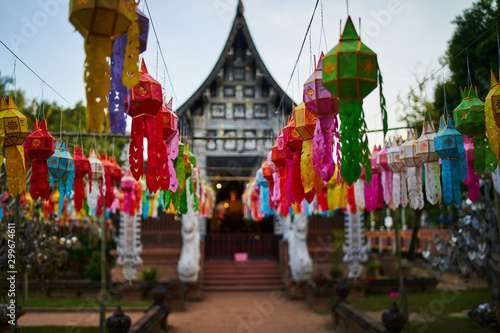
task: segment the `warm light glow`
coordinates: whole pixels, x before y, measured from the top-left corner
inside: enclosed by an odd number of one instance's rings
[[[222,188],[222,184],[221,183],[217,183],[216,186],[217,189],[221,189]]]
[[[224,203],[224,207],[227,209],[229,207],[229,203],[225,202],[227,203]]]

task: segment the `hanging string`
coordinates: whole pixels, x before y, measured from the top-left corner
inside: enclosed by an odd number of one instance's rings
[[[325,45],[326,50],[328,50],[327,40],[326,35],[326,31],[324,27],[323,10],[323,1],[321,0],[321,28]]]
[[[346,0],[346,4],[347,16],[349,16],[349,2],[350,1]]]
[[[443,86],[444,102],[444,110],[445,118],[447,121],[448,117],[448,111],[446,97],[446,92],[445,81],[444,70],[443,72]]]
[[[17,106],[17,85],[16,68],[16,59],[14,59],[14,66],[12,75],[13,79],[14,89],[14,101]]]
[[[156,46],[156,78],[158,78],[158,57],[159,59],[158,53],[159,49],[158,51],[158,43]]]
[[[472,86],[471,73],[470,74],[469,60],[468,47],[466,50],[467,64],[468,80],[468,87],[470,88]]]
[[[309,40],[310,56],[310,72],[314,71],[314,67],[312,51],[312,38],[311,36],[312,34],[310,29],[309,34]]]
[[[60,133],[60,139],[62,139],[62,124],[63,112],[63,108],[61,104],[60,111],[60,130],[59,135]]]
[[[359,17],[359,38],[361,39],[362,36],[361,35],[362,31],[361,26],[361,17]]]

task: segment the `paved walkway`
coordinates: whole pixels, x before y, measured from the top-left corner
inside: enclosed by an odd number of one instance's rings
[[[188,303],[186,311],[171,313],[168,318],[169,332],[178,333],[254,333],[263,332],[276,333],[313,332],[318,333],[333,332],[331,318],[329,314],[321,315],[312,311],[304,301],[292,301],[287,299],[281,291],[271,292],[237,292],[207,293],[204,300],[200,302]],[[28,313],[20,319],[20,325],[29,326],[49,325],[54,326],[97,326],[99,317],[98,312],[84,313]],[[143,314],[139,312],[128,312],[124,309],[125,313],[131,317],[133,322]]]

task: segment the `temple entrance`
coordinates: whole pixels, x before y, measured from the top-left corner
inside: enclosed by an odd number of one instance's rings
[[[275,242],[275,238],[273,232],[273,216],[267,216],[261,221],[255,221],[244,218],[242,196],[246,182],[243,180],[226,180],[232,178],[226,174],[219,172],[217,176],[221,179],[214,182],[214,187],[217,191],[216,206],[213,218],[207,221],[207,232],[205,240],[206,247],[205,252],[205,258],[209,260],[218,259],[233,260],[235,253],[247,253],[248,260],[261,259],[272,259],[277,256]]]

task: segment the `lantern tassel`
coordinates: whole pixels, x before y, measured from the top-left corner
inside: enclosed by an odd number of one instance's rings
[[[86,54],[84,79],[86,84],[87,110],[87,124],[92,132],[97,132],[101,134],[104,130],[105,117],[105,109],[107,109],[107,102],[106,98],[110,88],[110,70],[108,61],[106,55],[112,54],[112,40],[108,38],[91,34],[86,37],[85,42],[85,50]]]
[[[126,35],[126,39],[127,41],[123,66],[122,81],[125,87],[131,89],[139,83],[140,76],[139,75],[139,56],[140,52],[139,31],[137,12],[134,12],[134,17]]]
[[[122,82],[122,76],[124,64],[125,49],[127,44],[127,35],[125,34],[115,39],[113,43],[113,51],[111,59],[111,66],[110,70],[111,76],[110,91],[108,97],[109,106],[108,107],[109,113],[108,117],[110,124],[110,133],[117,134],[121,131],[124,136],[125,134],[126,121],[125,116],[125,110],[124,106],[127,93],[127,89]]]
[[[132,119],[132,129],[130,145],[129,156],[130,169],[132,174],[137,181],[143,176],[144,170],[143,142],[144,134],[144,126],[143,117],[137,117]]]
[[[392,190],[393,188],[392,197],[392,205],[390,205],[390,209],[396,210],[399,206],[401,202],[401,174],[399,173],[393,173],[393,183]]]
[[[425,165],[425,177],[426,195],[428,202],[434,205],[440,202],[442,197],[441,182],[440,184],[441,175],[441,171],[438,160],[433,162],[427,163]]]
[[[389,206],[390,203],[392,199],[393,187],[393,173],[389,171],[382,171],[382,181],[383,193],[383,197],[385,204]]]
[[[304,140],[302,144],[302,151],[300,165],[301,175],[301,179],[303,187],[304,192],[307,193],[314,190],[314,179],[316,174],[313,162],[313,150],[314,146],[313,144],[313,140]]]
[[[74,185],[74,205],[77,212],[81,211],[83,207],[84,189],[84,179],[79,177],[75,178]]]
[[[361,149],[359,140],[361,132],[361,120],[362,101],[358,100],[354,100],[350,101],[346,100],[340,100],[339,103],[340,128],[341,136],[341,172],[342,176],[349,185],[353,184],[359,177],[361,173],[361,154],[360,156]],[[352,212],[353,215],[356,212]]]
[[[14,197],[26,191],[25,163],[24,156],[24,149],[23,145],[17,145],[13,146],[9,146],[5,147],[5,154],[7,179],[9,194]]]
[[[149,117],[144,117],[145,121],[146,136],[148,140],[148,157],[146,169],[146,184],[152,195],[157,192],[161,185],[159,181],[158,156],[158,140],[161,135],[158,131],[157,123],[156,118],[151,117],[147,116]]]
[[[355,202],[359,210],[364,211],[367,206],[366,200],[365,197],[366,194],[365,189],[365,185],[366,183],[361,179],[357,179],[354,184]]]
[[[301,153],[296,151],[293,155],[292,178],[292,190],[293,196],[295,200],[297,203],[301,203],[304,199],[304,189],[302,184],[301,175]]]
[[[41,159],[32,159],[32,172],[30,180],[31,186],[30,193],[34,201],[38,199],[38,198],[42,198],[48,200],[50,196],[50,188],[48,180],[48,171],[47,160]]]

